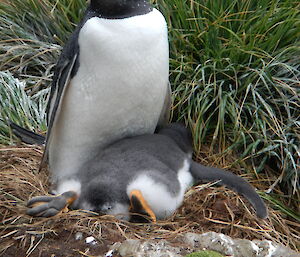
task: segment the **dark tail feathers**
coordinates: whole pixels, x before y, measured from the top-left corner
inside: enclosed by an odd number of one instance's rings
[[[255,210],[258,217],[263,219],[267,218],[268,214],[267,209],[263,201],[252,186],[248,182],[242,178],[230,172],[216,168],[203,166],[196,162],[192,161],[190,171],[196,182],[209,182],[221,180],[220,184],[222,184],[226,186],[247,198],[247,200],[251,203]]]
[[[25,143],[30,144],[34,144],[41,145],[45,144],[45,137],[21,127],[18,125],[10,121],[9,120],[9,124],[14,134],[19,138]]]

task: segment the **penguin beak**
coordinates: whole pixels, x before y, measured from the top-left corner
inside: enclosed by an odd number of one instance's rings
[[[132,213],[135,213],[149,217],[152,222],[155,223],[156,223],[157,220],[155,215],[154,213],[147,202],[144,198],[140,190],[132,190],[130,194],[130,210],[128,210]]]

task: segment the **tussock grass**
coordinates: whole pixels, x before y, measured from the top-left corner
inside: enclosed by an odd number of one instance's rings
[[[34,92],[30,96],[26,91],[26,85],[25,81],[21,81],[18,79],[14,78],[10,72],[0,72],[0,144],[4,144],[12,141],[13,136],[10,128],[8,125],[8,120],[18,123],[24,127],[28,127],[33,131],[42,132],[46,131],[46,126],[45,111],[46,105],[45,105],[49,90],[48,88],[43,89],[36,92]]]
[[[67,39],[79,21],[85,8],[85,1],[66,1],[15,0],[11,1],[0,2],[0,102],[0,144],[5,144],[12,143],[12,135],[7,123],[8,119],[35,131],[45,132],[46,128],[45,115],[46,100],[53,73],[53,69],[61,50],[61,46]]]
[[[206,1],[158,0],[157,3],[167,18],[169,26],[171,55],[171,81],[174,92],[174,120],[185,120],[194,131],[194,142],[196,153],[200,150],[202,144],[210,144],[212,148],[217,147],[223,152],[233,150],[240,153],[240,160],[249,160],[257,173],[261,172],[267,164],[279,173],[280,179],[288,184],[288,193],[295,193],[299,188],[300,102],[300,9],[299,3],[287,0],[283,1]]]
[[[61,49],[61,45],[66,41],[78,22],[82,16],[85,9],[85,1],[69,0],[52,1],[44,0],[14,0],[0,3],[0,70],[8,70],[19,76],[26,77],[30,77],[34,76],[42,85],[49,85],[49,81],[43,81],[43,78],[47,78],[51,77],[53,71],[53,67],[56,62]]]

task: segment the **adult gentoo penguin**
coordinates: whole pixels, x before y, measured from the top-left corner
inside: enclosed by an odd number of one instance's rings
[[[53,182],[56,186],[56,192],[61,193],[76,188],[79,184],[72,179],[72,175],[78,172],[81,165],[95,156],[95,151],[117,140],[125,137],[153,133],[157,126],[167,121],[170,104],[170,89],[168,81],[169,63],[167,28],[165,20],[161,13],[150,5],[147,0],[91,0],[83,19],[64,47],[56,67],[47,110],[48,116],[48,129],[44,156],[42,165],[48,157],[50,173]],[[85,169],[79,172],[85,173]]]
[[[172,124],[160,130],[157,134],[137,136],[120,140],[103,149],[99,149],[96,156],[82,165],[79,171],[73,177],[78,183],[78,189],[66,192],[60,197],[52,197],[42,196],[31,199],[28,203],[28,214],[34,216],[42,216],[46,217],[53,216],[72,203],[74,208],[84,209],[113,215],[122,214],[121,218],[127,219],[139,217],[130,213],[144,214],[154,221],[168,217],[180,206],[183,200],[185,191],[194,183],[213,181],[218,181],[246,197],[254,207],[259,218],[267,218],[267,210],[263,201],[255,191],[253,187],[242,178],[230,172],[215,168],[202,166],[192,160],[192,141],[189,131],[183,126],[179,124]],[[39,205],[42,201],[45,204],[34,206],[37,202]]]

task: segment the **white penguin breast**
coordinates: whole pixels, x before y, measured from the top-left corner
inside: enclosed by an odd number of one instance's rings
[[[190,160],[185,160],[182,168],[178,171],[177,176],[180,186],[179,191],[174,195],[170,193],[166,185],[153,180],[147,173],[143,173],[133,180],[127,187],[127,193],[128,197],[133,190],[140,190],[143,196],[158,219],[163,219],[168,217],[173,214],[176,209],[182,204],[184,197],[184,193],[193,182],[193,178],[189,171],[190,165]],[[159,172],[158,170],[153,172]]]
[[[94,17],[86,21],[79,34],[79,68],[76,75],[71,81],[64,97],[60,114],[52,131],[53,135],[49,150],[49,159],[50,169],[55,177],[65,177],[74,174],[83,162],[94,156],[96,150],[109,143],[124,137],[154,132],[162,109],[168,86],[168,76],[169,68],[167,30],[165,21],[160,12],[155,10],[145,15],[136,16],[129,18],[112,20]]]

